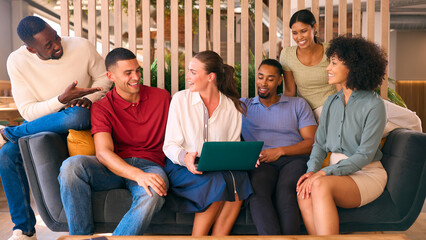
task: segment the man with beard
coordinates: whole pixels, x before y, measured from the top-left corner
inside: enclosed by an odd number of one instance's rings
[[[18,35],[25,45],[10,54],[7,61],[7,68],[11,83],[14,100],[21,115],[26,121],[21,126],[0,126],[0,174],[7,199],[12,220],[14,224],[13,234],[8,240],[27,239],[36,239],[35,232],[36,219],[30,205],[29,189],[18,144],[19,138],[40,132],[47,131],[63,134],[68,133],[69,129],[86,129],[90,127],[90,107],[92,103],[100,99],[112,85],[106,76],[105,63],[91,43],[85,39],[68,37],[61,38],[47,23],[40,18],[29,16],[22,19],[18,25],[17,30]]]
[[[264,141],[264,146],[259,156],[257,168],[250,172],[250,178],[254,192],[249,202],[252,218],[260,235],[298,234],[300,226],[300,218],[295,188],[297,181],[306,171],[306,165],[314,140],[317,124],[309,104],[304,99],[297,97],[288,97],[277,93],[277,88],[283,83],[283,72],[281,64],[277,61],[272,59],[266,59],[259,65],[256,83],[258,91],[258,97],[241,99],[247,106],[247,116],[243,117],[242,130],[242,136],[245,141]]]

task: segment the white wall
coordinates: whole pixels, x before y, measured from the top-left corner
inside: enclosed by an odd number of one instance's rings
[[[0,0],[0,33],[3,35],[0,38],[0,80],[9,80],[6,67],[6,61],[8,56],[12,50],[12,39],[11,16],[11,1],[7,0]]]

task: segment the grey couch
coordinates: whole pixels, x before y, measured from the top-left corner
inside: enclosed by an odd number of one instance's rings
[[[403,129],[397,129],[390,133],[383,148],[384,155],[382,162],[388,174],[388,181],[387,186],[383,194],[373,202],[360,208],[350,209],[339,209],[340,225],[341,232],[367,231],[402,231],[407,229],[414,223],[420,212],[426,196],[426,134]],[[57,178],[61,164],[68,156],[66,143],[62,137],[55,133],[45,132],[19,139],[19,143],[28,179],[39,213],[46,224],[52,231],[68,231],[67,222],[60,197],[59,186]],[[108,191],[93,193],[92,200],[96,232],[111,232],[131,205],[131,196],[126,189],[116,189]],[[172,212],[166,202],[165,206],[154,218],[147,232],[155,234],[191,234],[193,214],[184,214]],[[248,208],[243,208],[232,231],[232,234],[256,234],[256,229],[252,222]]]

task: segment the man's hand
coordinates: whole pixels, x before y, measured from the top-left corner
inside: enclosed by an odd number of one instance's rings
[[[149,188],[150,186],[158,195],[162,196],[166,196],[167,194],[167,186],[163,179],[160,175],[152,173],[143,172],[136,177],[136,181],[138,185],[144,188],[147,194],[151,197],[153,196]]]
[[[185,163],[186,166],[189,171],[194,174],[202,174],[202,172],[198,171],[197,170],[194,163],[195,163],[195,159],[197,155],[197,152],[191,152],[186,154],[184,159]]]
[[[86,95],[102,90],[103,89],[98,87],[94,88],[80,88],[76,87],[78,81],[74,81],[73,83],[69,85],[61,95],[59,95],[58,99],[61,103],[65,104],[71,101],[71,100],[78,99]]]
[[[259,161],[261,162],[270,163],[268,162],[273,162],[277,160],[283,155],[282,151],[278,148],[274,148],[270,149],[266,149],[262,151],[261,152],[259,155]]]
[[[80,106],[84,108],[90,109],[90,108],[92,104],[91,100],[85,97],[82,98],[73,100],[68,103],[65,107],[65,109],[70,107],[74,107],[75,106],[80,107]]]

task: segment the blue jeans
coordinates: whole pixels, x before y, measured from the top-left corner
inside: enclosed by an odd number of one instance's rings
[[[74,107],[44,116],[31,122],[25,122],[19,126],[9,126],[3,129],[3,133],[9,141],[0,148],[0,175],[8,203],[10,213],[14,226],[13,230],[18,229],[22,230],[25,234],[30,234],[36,232],[34,227],[36,222],[33,211],[30,205],[30,201],[29,188],[18,144],[18,139],[22,137],[45,131],[55,132],[60,134],[67,133],[69,129],[86,129],[90,127],[90,110],[79,107]]]
[[[110,171],[97,160],[95,156],[84,156],[78,155],[69,158],[63,162],[58,179],[60,184],[61,197],[68,222],[69,230],[69,235],[86,235],[94,233],[94,225],[91,200],[91,195],[92,191],[104,191],[112,189],[116,189],[125,188],[129,190],[132,196],[132,205],[120,222],[113,233],[113,235],[140,235],[146,230],[149,225],[154,214],[159,211],[165,202],[165,198],[160,196],[150,187],[150,191],[154,195],[151,197],[146,193],[143,187],[139,186],[136,182],[116,175]],[[126,158],[125,161],[130,165],[138,168],[146,172],[159,174],[169,187],[167,176],[163,169],[160,165],[144,159],[136,158]]]

